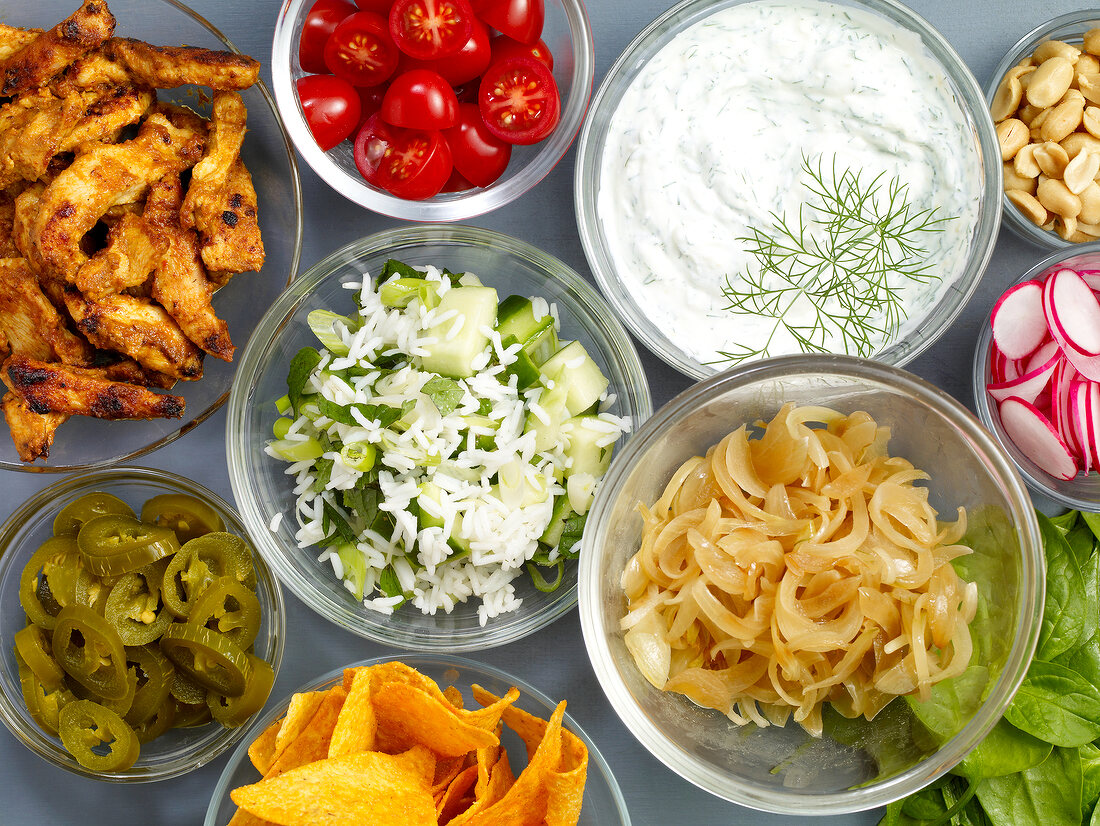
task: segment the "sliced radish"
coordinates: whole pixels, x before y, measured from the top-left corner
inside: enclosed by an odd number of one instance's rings
[[[1100,271],[1094,270],[1079,270],[1078,273],[1094,292],[1100,291]]]
[[[1055,426],[1063,440],[1073,453],[1081,459],[1081,448],[1073,432],[1069,398],[1072,381],[1078,377],[1077,370],[1063,357],[1061,357],[1053,372],[1050,385],[1051,405],[1050,420]]]
[[[1090,287],[1077,272],[1069,269],[1061,269],[1048,278],[1042,293],[1045,314],[1049,322],[1049,327],[1057,340],[1060,334],[1070,346],[1089,356],[1100,356],[1100,303]],[[1001,345],[1007,356],[1011,354]]]
[[[987,386],[988,393],[995,399],[1000,402],[1010,397],[1016,397],[1033,404],[1050,382],[1056,367],[1063,360],[1060,352],[1050,357],[1047,362],[1034,370],[1010,380],[997,384],[991,384]]]
[[[1089,444],[1092,449],[1092,458],[1094,467],[1100,468],[1100,385],[1094,382],[1089,382],[1086,398],[1086,408],[1088,415]]]
[[[1027,281],[1012,287],[999,298],[992,311],[991,320],[993,338],[1002,352],[1010,359],[1021,359],[1035,350],[1048,335],[1048,326],[1043,314],[1042,283],[1035,281]]]
[[[1079,446],[1078,455],[1082,462],[1084,472],[1088,472],[1093,463],[1093,439],[1089,436],[1090,418],[1087,399],[1091,382],[1081,379],[1071,381],[1069,401],[1073,431]]]
[[[1024,364],[1024,369],[1019,373],[1029,372],[1044,365],[1054,356],[1060,354],[1061,350],[1060,346],[1057,341],[1052,339],[1040,345],[1033,353],[1023,360]],[[1011,369],[1006,366],[1006,369]]]
[[[1002,425],[1010,438],[1020,451],[1044,471],[1057,478],[1065,480],[1071,479],[1078,473],[1078,463],[1052,424],[1035,406],[1020,398],[1010,397],[1000,403],[999,411]]]
[[[1056,340],[1060,345],[1065,356],[1082,375],[1093,381],[1100,381],[1100,356],[1091,355],[1082,351],[1072,343],[1066,334],[1055,312],[1055,302],[1053,294],[1056,276],[1064,272],[1073,275],[1080,281],[1080,276],[1068,270],[1062,270],[1050,277],[1045,283],[1043,289],[1043,307],[1051,332]],[[1095,304],[1096,299],[1089,289],[1089,295]]]

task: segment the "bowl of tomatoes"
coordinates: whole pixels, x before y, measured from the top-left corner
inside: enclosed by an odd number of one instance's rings
[[[589,103],[594,71],[592,32],[582,0],[284,0],[275,28],[272,67],[276,101],[297,151],[327,184],[352,201],[380,214],[413,221],[457,221],[480,215],[511,202],[537,184],[560,161],[577,134]]]

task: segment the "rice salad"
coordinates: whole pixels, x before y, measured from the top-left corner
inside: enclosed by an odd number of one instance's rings
[[[295,478],[296,542],[300,548],[322,547],[319,557],[366,608],[389,615],[407,602],[429,615],[477,597],[479,622],[520,607],[514,580],[525,573],[540,590],[554,590],[562,580],[565,562],[577,556],[586,511],[616,443],[632,424],[609,411],[616,402],[606,379],[579,342],[561,342],[556,309],[544,299],[510,296],[498,304],[496,292],[471,274],[458,275],[431,266],[421,269],[390,260],[376,278],[343,285],[357,294],[358,312],[346,316],[315,309],[308,321],[322,346],[302,349],[293,359],[268,455],[290,463],[284,471]]]

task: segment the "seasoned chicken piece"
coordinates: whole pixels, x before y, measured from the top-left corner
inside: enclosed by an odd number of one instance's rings
[[[59,360],[68,364],[85,366],[91,363],[93,352],[91,346],[68,329],[65,321],[43,293],[32,270],[23,258],[0,258],[0,331],[6,336],[11,352],[46,361]]]
[[[44,362],[13,354],[3,365],[3,379],[11,391],[21,398],[32,413],[47,414],[81,415],[113,420],[128,419],[180,418],[184,411],[184,400],[179,396],[155,393],[145,387],[107,380],[98,370]]]
[[[148,186],[166,175],[175,174],[193,165],[201,155],[203,138],[193,131],[175,126],[161,113],[154,113],[145,120],[135,138],[120,144],[104,145],[78,156],[42,193],[38,212],[31,223],[29,237],[37,252],[28,259],[42,274],[71,281],[88,258],[80,246],[81,239],[113,204],[136,202],[147,190]]]
[[[200,379],[202,372],[202,353],[183,333],[177,324],[162,307],[147,300],[124,294],[110,295],[99,301],[90,301],[71,285],[63,290],[66,306],[78,329],[95,346],[124,353],[144,367],[183,380]]]
[[[240,94],[233,92],[217,92],[214,96],[211,121],[212,127],[205,145],[203,158],[193,167],[191,180],[180,210],[181,225],[187,228],[195,226],[199,219],[195,214],[196,206],[217,200],[218,191],[224,187],[231,168],[239,157],[246,131],[247,111]]]
[[[42,29],[26,29],[0,24],[0,61],[4,60],[34,40],[42,33]]]
[[[40,458],[44,459],[48,457],[57,428],[70,417],[65,413],[34,413],[18,395],[9,391],[0,400],[1,407],[17,452],[21,461],[30,463]]]
[[[19,179],[34,181],[44,176],[54,155],[72,150],[84,144],[112,137],[126,126],[138,122],[154,100],[154,92],[133,87],[115,87],[109,90],[79,92],[60,99],[45,89],[17,98],[0,109],[0,187],[5,187]]]
[[[236,53],[186,46],[157,46],[141,41],[128,38],[110,38],[103,50],[107,57],[124,65],[135,79],[154,88],[167,89],[189,84],[207,86],[217,90],[240,90],[252,86],[259,78],[259,64],[256,60]]]
[[[151,272],[159,266],[168,249],[168,237],[156,228],[151,226],[139,215],[127,211],[109,228],[106,247],[99,251],[82,266],[75,277],[75,284],[85,297],[94,301],[144,283]]]
[[[153,276],[151,295],[173,317],[190,340],[210,355],[231,362],[235,349],[230,338],[227,324],[216,316],[210,301],[216,286],[208,279],[199,255],[197,236],[193,230],[181,228],[179,209],[182,201],[182,184],[177,176],[162,180],[151,187],[146,200],[144,216],[146,221],[166,234],[169,240],[169,250]]]
[[[5,192],[0,192],[0,258],[22,257],[14,241],[14,228],[15,212],[14,197]]]
[[[102,0],[86,0],[75,12],[52,28],[29,41],[20,49],[0,61],[0,96],[14,96],[42,86],[82,56],[105,42],[114,31],[115,19]]]
[[[96,364],[95,369],[99,370],[104,378],[116,381],[147,387],[154,387],[167,390],[172,389],[177,382],[176,378],[143,367],[131,359],[119,355],[118,360],[102,365]],[[97,355],[103,355],[105,351],[98,351]]]
[[[119,86],[148,85],[136,82],[124,65],[107,57],[100,48],[76,60],[60,75],[51,82],[49,88],[57,95],[62,97],[77,92],[92,89],[104,89]]]

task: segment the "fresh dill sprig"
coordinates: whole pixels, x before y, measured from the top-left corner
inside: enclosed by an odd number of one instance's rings
[[[772,225],[767,232],[751,226],[749,236],[738,239],[759,262],[759,274],[744,273],[734,281],[727,275],[722,291],[728,303],[724,309],[774,319],[775,324],[761,345],[739,344],[734,350],[720,351],[716,362],[738,363],[767,355],[777,332],[783,330],[806,352],[830,352],[829,342],[839,341],[847,353],[866,357],[907,318],[898,292],[907,282],[928,283],[941,278],[930,270],[923,241],[927,233],[940,232],[949,218],[938,218],[934,208],[915,212],[907,198],[908,186],[895,177],[886,182],[884,172],[866,181],[862,172],[848,168],[838,172],[836,156],[827,170],[819,156],[815,163],[803,154],[802,166],[809,195],[800,207],[796,224],[782,214],[771,213]],[[805,322],[796,323],[788,318],[797,305]]]

